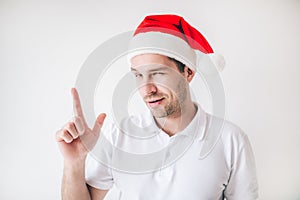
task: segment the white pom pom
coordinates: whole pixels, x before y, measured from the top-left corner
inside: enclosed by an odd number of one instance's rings
[[[223,56],[219,54],[214,53],[210,54],[206,54],[200,53],[197,52],[197,70],[198,70],[204,75],[208,76],[215,75],[222,71],[224,68],[225,64],[225,60]]]
[[[208,55],[212,61],[219,72],[220,72],[224,69],[225,65],[225,60],[223,56],[219,54],[215,53],[211,54],[208,54]]]

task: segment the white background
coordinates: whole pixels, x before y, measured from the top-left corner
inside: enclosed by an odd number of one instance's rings
[[[226,95],[226,117],[241,127],[249,136],[255,153],[260,190],[260,200],[293,200],[300,199],[300,83],[300,1],[295,0],[215,1],[168,0],[164,1],[38,1],[17,1],[1,0],[0,5],[0,132],[0,199],[10,200],[15,199],[42,199],[47,200],[60,199],[60,187],[62,172],[62,160],[54,138],[55,133],[72,115],[72,102],[69,89],[74,85],[80,67],[91,52],[104,41],[122,32],[133,30],[146,14],[164,12],[181,14],[204,34],[215,49],[226,57],[227,66],[222,74]]]

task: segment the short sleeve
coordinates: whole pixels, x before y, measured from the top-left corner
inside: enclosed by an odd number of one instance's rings
[[[114,140],[113,136],[117,135],[116,134],[116,128],[112,123],[106,122],[101,131],[100,136],[94,148],[89,153],[86,159],[85,171],[85,175],[86,183],[91,186],[100,189],[106,190],[112,188],[114,182],[111,165],[112,153],[113,149],[112,145]]]
[[[227,200],[241,200],[239,199],[248,200],[258,200],[258,185],[257,181],[256,172],[255,160],[250,142],[246,134],[242,133],[239,138],[239,143],[238,147],[232,147],[236,150],[231,150],[232,156],[231,171],[229,180],[224,193]]]
[[[108,167],[94,159],[91,155],[88,155],[86,159],[85,174],[86,183],[91,186],[99,189],[106,190],[110,189],[113,185],[114,182],[113,179],[111,168]]]

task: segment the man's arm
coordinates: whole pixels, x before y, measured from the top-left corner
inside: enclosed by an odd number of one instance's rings
[[[104,199],[104,198],[109,190],[102,190],[94,188],[95,187],[88,186],[91,196],[91,199],[94,200],[100,200]]]
[[[228,184],[225,191],[225,196],[227,200],[237,200],[241,199],[246,200],[254,200],[258,199],[258,186],[256,174],[256,170],[255,161],[251,145],[247,135],[243,134],[242,139],[239,143],[238,148],[232,156],[233,157],[232,170]]]
[[[84,160],[80,161],[81,160],[74,162],[65,162],[64,164],[64,168],[62,186],[62,199],[65,200],[70,200],[68,199],[77,200],[75,199],[82,200],[100,200],[104,199],[105,196],[108,191],[109,190],[103,190],[97,189],[86,184],[85,179],[84,173],[85,169],[85,162]]]
[[[62,185],[62,199],[65,200],[70,200],[68,199],[76,200],[74,199],[83,200],[90,200],[91,198],[85,181],[84,170],[85,161],[83,159],[82,161],[78,160],[78,161],[67,162],[66,160],[64,163],[64,167]]]
[[[85,161],[88,153],[88,149],[92,149],[98,140],[100,131],[106,116],[105,114],[100,114],[97,118],[94,125],[93,129],[89,128],[84,118],[80,102],[79,96],[77,91],[74,87],[72,90],[73,99],[74,113],[75,117],[56,133],[56,140],[64,159],[64,167],[62,185],[62,200],[103,200],[108,190],[101,190],[87,186],[85,179]]]

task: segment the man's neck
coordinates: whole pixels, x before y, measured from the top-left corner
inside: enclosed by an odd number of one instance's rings
[[[159,127],[160,128],[170,136],[174,135],[179,132],[186,128],[193,119],[196,113],[198,108],[197,107],[193,102],[188,103],[190,104],[185,105],[183,109],[182,108],[181,113],[177,113],[177,115],[174,115],[163,118],[155,118],[155,120],[157,124]]]

